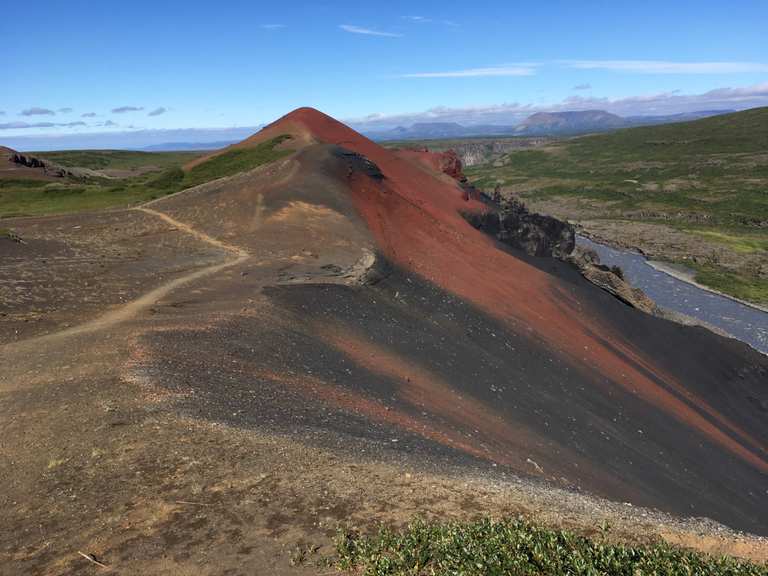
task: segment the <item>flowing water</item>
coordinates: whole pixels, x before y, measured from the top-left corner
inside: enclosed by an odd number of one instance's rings
[[[602,263],[609,266],[615,265],[622,268],[625,278],[631,285],[641,289],[662,308],[684,314],[716,327],[751,346],[764,354],[768,354],[768,313],[737,301],[705,290],[652,267],[642,255],[635,253],[610,247],[580,236],[577,239],[577,245],[594,250],[599,256]]]

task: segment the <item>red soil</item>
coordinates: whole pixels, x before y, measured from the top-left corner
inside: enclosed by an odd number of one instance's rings
[[[484,205],[473,199],[466,199],[460,187],[383,148],[330,117],[310,108],[302,108],[290,113],[239,145],[248,146],[288,132],[301,141],[316,141],[340,145],[365,156],[378,165],[385,177],[381,184],[359,173],[351,177],[353,201],[379,243],[380,248],[390,260],[474,304],[486,313],[504,321],[565,357],[576,367],[595,376],[595,383],[607,379],[690,426],[761,471],[768,472],[765,446],[741,430],[646,358],[619,334],[610,332],[593,311],[585,310],[575,298],[568,297],[569,288],[557,279],[497,248],[489,237],[466,222],[460,212],[484,210]]]
[[[461,181],[465,179],[461,162],[457,154],[454,150],[450,150],[443,152],[433,152],[426,149],[399,149],[392,152],[401,158],[414,162],[420,163],[436,173],[443,173],[456,180]]]

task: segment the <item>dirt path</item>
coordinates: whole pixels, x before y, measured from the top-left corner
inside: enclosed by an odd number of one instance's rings
[[[193,236],[203,242],[234,254],[235,258],[194,271],[169,281],[155,288],[138,298],[85,323],[52,333],[12,343],[7,345],[11,349],[24,345],[34,343],[35,345],[108,328],[131,318],[148,308],[176,289],[206,276],[218,273],[226,269],[237,265],[248,259],[250,255],[247,251],[237,246],[223,242],[195,229],[188,225],[173,218],[165,213],[147,207],[136,207],[137,210],[161,219],[169,224],[182,231]]]
[[[164,213],[145,206],[141,206],[134,209],[142,212],[158,217],[171,225],[193,236],[206,243],[238,255],[248,257],[249,253],[240,247],[226,243],[197,230],[188,225],[181,222]]]

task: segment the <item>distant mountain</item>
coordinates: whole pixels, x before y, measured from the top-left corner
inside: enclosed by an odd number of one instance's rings
[[[235,139],[231,141],[222,141],[197,143],[179,142],[165,143],[148,146],[141,148],[141,151],[153,152],[174,151],[214,150],[223,148],[237,142]]]
[[[715,116],[733,113],[736,110],[709,110],[705,111],[697,111],[672,115],[650,116],[636,116],[626,117],[625,120],[632,126],[636,126],[655,125],[690,121]]]
[[[400,126],[387,131],[364,131],[365,135],[376,141],[443,139],[489,136],[568,136],[598,132],[605,132],[623,128],[674,123],[731,113],[731,110],[719,110],[699,111],[670,115],[642,116],[622,117],[604,110],[587,110],[583,111],[541,112],[532,115],[515,126],[503,125],[478,125],[466,126],[453,122],[416,123],[409,127]]]
[[[600,110],[585,110],[587,111],[543,112],[534,114],[515,127],[515,133],[525,135],[556,135],[579,134],[617,129],[627,126],[626,119],[614,114]]]

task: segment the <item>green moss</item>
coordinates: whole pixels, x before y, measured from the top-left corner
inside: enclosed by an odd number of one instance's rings
[[[337,568],[368,576],[458,575],[467,576],[509,575],[522,576],[559,576],[584,575],[649,576],[653,575],[764,576],[768,567],[726,557],[715,558],[661,543],[647,546],[635,546],[609,543],[576,535],[570,532],[546,529],[522,520],[493,521],[486,519],[470,523],[431,524],[419,521],[398,532],[383,529],[376,535],[364,536],[342,530],[336,538]]]

